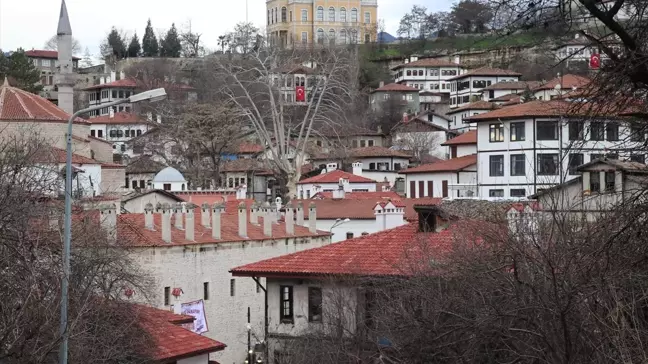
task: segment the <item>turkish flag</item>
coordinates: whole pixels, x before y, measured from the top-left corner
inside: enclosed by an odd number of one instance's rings
[[[590,58],[590,68],[594,69],[598,69],[600,66],[600,54],[596,53],[594,54],[592,54]]]
[[[305,87],[303,86],[297,86],[296,89],[296,96],[295,100],[298,102],[304,102],[305,100]]]

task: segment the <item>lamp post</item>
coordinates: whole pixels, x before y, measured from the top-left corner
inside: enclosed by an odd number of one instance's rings
[[[345,223],[350,222],[350,220],[349,218],[345,218],[343,221],[341,218],[337,218],[334,224],[330,227],[329,232],[331,234],[333,229]]]
[[[68,298],[70,266],[71,226],[72,204],[72,139],[73,121],[81,115],[104,108],[111,107],[126,103],[136,103],[144,101],[156,102],[166,99],[166,92],[164,88],[159,88],[137,94],[125,99],[102,105],[97,105],[75,112],[68,120],[66,140],[66,159],[65,192],[64,231],[63,254],[63,276],[61,288],[61,306],[60,329],[61,341],[59,351],[59,360],[60,364],[67,364],[68,360],[68,344],[69,334],[67,325],[68,307]]]

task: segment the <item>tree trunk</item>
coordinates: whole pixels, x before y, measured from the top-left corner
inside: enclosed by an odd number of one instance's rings
[[[291,200],[299,197],[297,194],[297,182],[299,182],[301,175],[298,170],[297,172],[288,173],[287,176],[285,185],[287,190],[286,193],[286,197]]]

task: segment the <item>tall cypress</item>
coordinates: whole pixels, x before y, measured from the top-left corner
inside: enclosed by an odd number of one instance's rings
[[[127,49],[124,40],[117,30],[117,29],[113,27],[107,38],[107,43],[112,49],[112,54],[118,58],[116,59],[124,59],[127,55]]]
[[[162,43],[160,53],[161,56],[166,57],[176,58],[180,57],[182,47],[175,24],[172,24],[172,26],[167,33]]]
[[[144,36],[142,39],[142,55],[145,57],[157,57],[159,54],[159,45],[151,24],[151,20],[149,19],[146,27]]]
[[[134,58],[139,56],[141,52],[141,47],[139,39],[137,35],[137,33],[135,33],[130,42],[127,53],[129,58]]]

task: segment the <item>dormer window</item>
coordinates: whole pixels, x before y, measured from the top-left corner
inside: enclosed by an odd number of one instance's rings
[[[435,232],[437,227],[438,209],[432,206],[413,206],[418,215],[418,220],[419,224],[418,229],[419,232]]]

